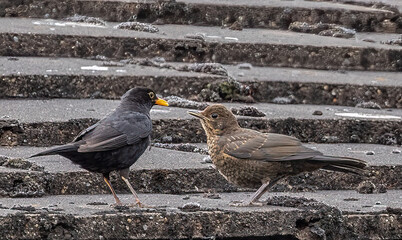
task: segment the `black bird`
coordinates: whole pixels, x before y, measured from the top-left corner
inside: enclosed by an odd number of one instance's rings
[[[258,199],[276,183],[283,178],[305,172],[310,172],[319,169],[323,169],[358,174],[362,173],[363,169],[366,165],[365,161],[346,157],[326,156],[315,150],[303,146],[297,138],[279,134],[269,133],[263,133],[253,130],[240,127],[235,117],[227,108],[222,105],[214,105],[207,107],[203,112],[190,112],[188,113],[200,119],[207,136],[207,142],[210,156],[217,169],[228,181],[241,187],[254,188],[259,188],[249,199],[239,204],[232,204],[236,206],[247,206],[257,204]]]
[[[118,171],[122,179],[128,186],[135,198],[138,206],[142,206],[138,196],[128,180],[129,176],[129,167],[136,162],[150,144],[150,137],[152,129],[152,122],[150,118],[150,111],[154,104],[165,106],[169,106],[166,101],[157,97],[154,91],[146,88],[138,87],[128,90],[121,98],[121,103],[114,111],[98,122],[84,130],[70,143],[52,148],[34,155],[30,157],[49,155],[60,155],[69,159],[74,163],[89,171],[103,174],[104,180],[111,190],[117,205],[121,205],[121,202],[117,196],[109,180],[109,175],[111,171]]]

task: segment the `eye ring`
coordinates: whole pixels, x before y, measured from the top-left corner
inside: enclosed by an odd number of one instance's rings
[[[148,94],[151,99],[154,99],[155,95],[154,92],[149,92]]]
[[[212,118],[216,119],[218,116],[218,114],[216,113],[212,113],[211,116]]]

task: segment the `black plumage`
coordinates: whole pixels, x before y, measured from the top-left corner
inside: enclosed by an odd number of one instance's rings
[[[129,171],[129,167],[137,161],[150,144],[150,137],[152,129],[152,122],[150,118],[150,111],[153,105],[157,104],[159,105],[168,106],[166,101],[158,98],[154,92],[150,89],[137,87],[130,90],[122,96],[120,105],[111,113],[100,121],[84,130],[70,143],[52,148],[34,155],[30,157],[58,154],[69,159],[74,163],[89,171],[93,172],[102,173],[105,181],[111,190],[116,201],[116,204],[122,204],[116,195],[109,181],[109,174],[113,171],[119,171],[122,178],[126,183],[135,197],[138,205],[141,205],[137,195],[128,180]]]

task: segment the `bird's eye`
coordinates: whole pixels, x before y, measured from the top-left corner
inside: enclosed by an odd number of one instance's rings
[[[218,115],[217,113],[213,113],[212,115],[211,113],[211,117],[215,119],[219,116]]]
[[[150,98],[153,99],[154,99],[155,95],[154,92],[150,92],[148,93]]]

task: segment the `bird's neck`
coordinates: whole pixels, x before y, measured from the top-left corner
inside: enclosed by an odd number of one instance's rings
[[[149,116],[152,105],[150,107],[149,104],[144,104],[132,101],[127,100],[122,102],[121,103],[117,108],[118,109],[122,111],[132,111],[142,113]]]

